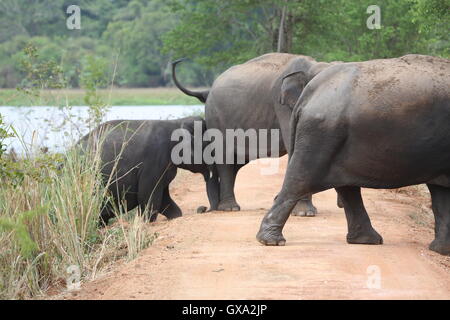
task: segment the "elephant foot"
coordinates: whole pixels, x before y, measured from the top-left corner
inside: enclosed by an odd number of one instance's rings
[[[207,212],[208,208],[204,206],[199,206],[196,211],[198,213],[203,213]]]
[[[337,200],[337,206],[340,208],[344,208],[344,205],[342,200],[340,196],[339,195],[338,193]]]
[[[450,255],[450,243],[445,241],[435,239],[435,240],[432,241],[429,247],[429,249],[438,253],[442,255]]]
[[[158,216],[159,212],[154,210],[155,211],[150,212],[149,215],[149,222],[155,222]]]
[[[256,237],[259,242],[264,245],[269,246],[284,246],[286,242],[286,241],[281,232],[279,227],[261,227],[261,228]]]
[[[220,201],[220,202],[217,209],[219,211],[240,211],[240,207],[235,200],[227,200],[223,201]]]
[[[347,243],[352,244],[371,244],[376,245],[383,244],[383,239],[381,236],[375,229],[371,228],[372,229],[353,232],[349,232],[347,235]]]
[[[313,217],[317,214],[317,210],[310,200],[299,200],[291,213],[292,216],[300,216]]]

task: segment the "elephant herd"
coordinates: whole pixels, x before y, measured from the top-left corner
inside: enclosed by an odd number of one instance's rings
[[[263,219],[256,239],[264,245],[284,245],[286,241],[281,233],[289,215],[314,216],[317,211],[311,200],[311,194],[333,188],[337,191],[339,203],[344,209],[348,225],[347,243],[381,244],[383,239],[372,226],[361,196],[360,188],[393,188],[426,183],[430,191],[435,222],[435,238],[429,248],[441,254],[450,255],[450,60],[424,55],[408,55],[398,58],[373,60],[362,62],[319,62],[308,56],[279,53],[270,53],[232,67],[220,75],[209,90],[196,92],[183,87],[176,78],[175,68],[180,61],[173,62],[173,79],[179,89],[205,103],[205,119],[193,117],[169,121],[135,121],[127,120],[105,123],[81,140],[86,143],[93,134],[109,126],[102,148],[103,172],[108,177],[113,170],[118,178],[109,186],[114,200],[124,199],[128,210],[138,206],[149,211],[152,221],[158,212],[169,218],[181,217],[181,211],[170,196],[168,186],[175,176],[178,167],[202,174],[205,180],[211,210],[233,211],[240,210],[234,194],[234,186],[238,170],[252,159],[250,149],[226,149],[225,154],[236,156],[243,153],[245,161],[241,164],[218,159],[213,163],[193,161],[176,165],[171,158],[171,151],[177,143],[171,140],[171,132],[180,128],[193,135],[194,122],[201,122],[203,130],[214,129],[224,133],[227,129],[274,129],[282,132],[278,140],[269,142],[277,144],[278,154],[265,153],[270,157],[278,157],[288,153],[289,159],[283,185],[272,206]],[[107,204],[100,215],[105,224],[112,215],[111,207]]]

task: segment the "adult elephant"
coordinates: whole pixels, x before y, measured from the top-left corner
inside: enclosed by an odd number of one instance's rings
[[[169,219],[180,217],[182,214],[181,210],[171,197],[169,190],[169,184],[175,177],[179,168],[202,174],[206,183],[206,188],[211,207],[216,207],[219,196],[218,180],[214,168],[204,163],[194,163],[194,155],[195,147],[194,132],[195,126],[205,131],[205,121],[200,117],[188,117],[174,120],[116,120],[103,123],[80,140],[79,145],[83,150],[100,147],[101,151],[100,155],[103,164],[101,172],[112,196],[115,207],[126,202],[126,209],[131,210],[139,206],[142,212],[147,211],[150,217],[150,221],[154,221],[160,212]],[[111,203],[104,207],[100,215],[101,224],[107,224],[110,218],[114,217],[114,211]],[[175,159],[172,152],[179,149],[179,154],[191,154],[190,158]],[[182,142],[174,141],[182,137]],[[184,148],[173,149],[177,146]],[[178,133],[184,135],[179,137]]]
[[[290,143],[289,121],[293,107],[303,88],[322,71],[331,65],[329,63],[317,62],[313,58],[306,56],[281,53],[269,53],[246,62],[232,67],[220,75],[214,82],[210,90],[198,92],[188,90],[179,83],[176,76],[176,65],[182,60],[174,61],[173,66],[173,80],[177,87],[186,94],[195,97],[206,104],[205,111],[206,124],[208,129],[219,129],[225,138],[226,129],[274,129],[282,131],[278,140],[272,142],[276,143],[278,148],[272,148],[270,131],[265,137],[268,141],[266,150],[262,150],[259,142],[259,150],[249,150],[247,144],[245,150],[240,150],[236,147],[226,152],[234,153],[235,161],[239,154],[245,158],[244,163],[228,164],[224,159],[223,164],[217,164],[217,169],[220,180],[220,201],[217,210],[234,211],[241,210],[235,199],[234,188],[237,173],[240,168],[251,160],[252,151],[258,156],[278,157],[287,154]],[[298,202],[292,215],[313,216],[318,212],[311,202],[311,195],[304,195]],[[273,149],[278,149],[278,154],[270,154]]]
[[[407,55],[399,58],[376,60],[357,63],[345,63],[328,68],[309,83],[296,103],[291,120],[291,151],[288,167],[282,188],[272,207],[263,220],[256,238],[265,245],[285,245],[282,230],[295,203],[307,194],[319,192],[331,188],[335,188],[343,202],[348,225],[347,243],[380,244],[384,241],[372,226],[361,197],[360,188],[397,188],[405,186],[426,183],[431,194],[433,212],[435,217],[435,238],[429,248],[441,254],[450,254],[450,60],[422,55]]]

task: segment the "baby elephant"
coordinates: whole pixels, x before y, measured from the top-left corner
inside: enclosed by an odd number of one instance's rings
[[[203,119],[199,117],[189,117],[175,120],[122,120],[110,121],[102,124],[80,140],[83,149],[93,145],[91,141],[101,141],[101,159],[103,163],[102,172],[105,182],[109,180],[109,189],[116,205],[125,204],[126,210],[131,210],[139,206],[142,212],[147,209],[150,215],[150,221],[154,221],[160,212],[169,219],[179,217],[183,214],[180,209],[170,196],[169,191],[169,184],[176,177],[177,167],[185,169],[195,173],[201,173],[205,180],[211,208],[217,206],[219,190],[218,177],[207,164],[194,164],[194,143],[193,135],[195,123],[205,129],[205,124]],[[172,149],[180,141],[171,141],[172,133],[178,129],[185,129],[180,131],[192,141],[189,145],[193,161],[184,161],[180,164],[175,165],[171,158]],[[114,215],[111,204],[104,207],[100,215],[100,222],[106,224]]]

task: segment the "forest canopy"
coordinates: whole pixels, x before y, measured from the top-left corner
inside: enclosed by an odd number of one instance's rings
[[[171,85],[170,72],[170,61],[185,56],[191,61],[180,69],[180,77],[185,83],[195,86],[209,86],[215,76],[230,66],[268,52],[278,51],[309,55],[320,61],[358,61],[379,58],[397,57],[411,52],[450,58],[450,0],[284,0],[62,0],[0,0],[0,87],[15,88],[25,76],[20,66],[24,48],[30,43],[38,47],[42,61],[53,60],[61,65],[69,87],[78,88],[91,63],[102,67],[106,78],[114,74],[114,85],[126,87],[154,87]],[[70,15],[66,11],[69,5],[78,5],[81,10],[81,29],[69,30],[66,26],[66,21]],[[369,29],[366,24],[369,14],[366,9],[373,4],[379,5],[381,16],[381,29]]]

